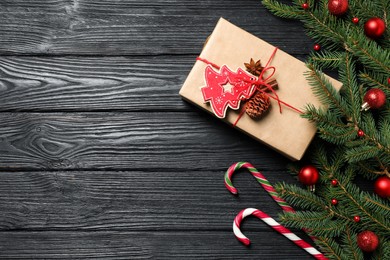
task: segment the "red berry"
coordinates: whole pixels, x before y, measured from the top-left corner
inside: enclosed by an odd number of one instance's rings
[[[352,21],[354,24],[358,24],[359,20],[359,18],[355,17],[352,19]]]
[[[360,216],[354,216],[354,222],[358,223],[359,221],[360,223],[361,218],[360,220]]]
[[[337,205],[338,204],[338,200],[336,199],[332,199],[331,202],[332,205]]]
[[[364,135],[364,134],[363,130],[359,129],[357,134],[359,138],[360,137],[363,137]]]
[[[319,51],[321,48],[322,47],[318,44],[315,44],[313,48],[315,51]]]
[[[309,9],[309,4],[307,2],[302,4],[302,8],[305,10]]]
[[[338,181],[336,179],[332,179],[334,180],[331,180],[331,185],[335,187],[336,186],[338,185]]]

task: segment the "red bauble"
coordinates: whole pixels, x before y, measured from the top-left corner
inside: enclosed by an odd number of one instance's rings
[[[359,223],[361,219],[360,216],[354,216],[354,222],[358,223],[358,221]]]
[[[360,129],[359,129],[357,133],[358,137],[363,137],[364,135],[364,131]]]
[[[329,0],[328,3],[328,8],[330,13],[336,16],[340,16],[346,13],[348,9],[348,0]]]
[[[352,21],[354,24],[358,24],[359,20],[359,18],[358,17],[354,17],[353,19],[352,17]]]
[[[379,240],[377,236],[374,232],[370,231],[363,231],[357,235],[357,242],[358,246],[363,252],[367,252],[367,253],[375,251],[379,244]]]
[[[390,77],[387,79],[388,85],[390,85]]]
[[[319,177],[319,173],[317,169],[313,166],[310,165],[302,167],[298,175],[299,180],[302,184],[309,185],[313,185],[318,181]]]
[[[385,105],[386,101],[386,96],[384,92],[380,89],[376,88],[371,88],[373,89],[368,90],[364,97],[364,102],[361,108],[366,111],[371,108],[376,109],[378,109]]]
[[[322,47],[318,44],[315,44],[313,47],[313,48],[315,51],[319,51],[321,48]]]
[[[338,185],[338,181],[336,179],[332,179],[334,180],[331,180],[331,185],[335,187]]]
[[[389,198],[390,196],[390,178],[386,176],[382,176],[377,179],[374,184],[374,192],[378,195],[383,198]]]
[[[307,2],[302,4],[302,8],[305,10],[309,9],[309,4]]]
[[[377,17],[372,17],[374,18],[370,18],[365,24],[364,27],[364,31],[367,36],[373,39],[377,39],[381,37],[384,33],[386,29],[386,27],[385,22],[381,19]]]
[[[338,204],[338,200],[336,199],[332,199],[331,202],[332,205],[337,205]]]

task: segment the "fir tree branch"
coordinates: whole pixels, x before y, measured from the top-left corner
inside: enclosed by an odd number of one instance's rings
[[[367,84],[371,86],[373,86],[390,91],[390,87],[386,85],[374,78],[369,75],[370,74],[365,73],[361,73],[360,75],[360,79]]]
[[[351,231],[349,227],[347,226],[345,230],[344,241],[347,246],[348,246],[348,250],[354,259],[357,260],[362,259],[362,255],[361,253],[359,254],[360,251],[358,247],[357,249],[356,242],[356,237],[354,240],[352,237]]]
[[[309,78],[309,82],[313,87],[313,91],[325,105],[326,105],[325,101],[328,100],[334,105],[338,108],[342,115],[348,118],[348,113],[344,110],[344,106],[341,103],[340,97],[333,87],[325,78],[323,74],[316,69],[314,64],[307,63],[307,67],[311,70],[308,73]]]
[[[389,207],[374,200],[373,200],[367,196],[363,197],[365,198],[366,202],[368,202],[383,210],[383,212],[384,212],[388,213],[385,215],[390,215],[390,207]]]
[[[346,196],[354,203],[356,207],[374,222],[379,226],[381,226],[383,229],[388,231],[389,233],[390,231],[390,227],[389,227],[385,225],[375,218],[358,202],[355,199],[347,190],[345,186],[341,183],[339,183],[339,187],[343,190],[345,196]]]
[[[303,10],[296,8],[298,7],[291,6],[284,4],[282,4],[276,1],[272,0],[262,0],[262,4],[278,17],[289,19],[299,19],[303,12]]]
[[[329,259],[343,260],[346,257],[343,257],[342,251],[340,247],[334,240],[323,237],[316,237],[315,243],[319,246]]]

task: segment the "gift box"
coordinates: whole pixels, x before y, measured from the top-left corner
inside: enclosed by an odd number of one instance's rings
[[[305,119],[301,118],[300,113],[308,103],[318,107],[322,105],[313,93],[307,81],[305,74],[308,70],[304,63],[279,49],[221,18],[204,46],[202,51],[182,87],[179,94],[186,100],[218,117],[259,141],[271,147],[292,160],[300,160],[308,147],[316,132],[316,128],[314,124]],[[249,114],[243,112],[243,107],[260,90],[264,94],[269,96],[270,109],[260,119],[253,119]],[[269,63],[262,75],[253,75],[246,71],[251,59],[255,61],[260,60],[263,66]],[[342,84],[326,75],[336,89],[340,88]],[[274,85],[276,79],[278,89],[271,90]]]

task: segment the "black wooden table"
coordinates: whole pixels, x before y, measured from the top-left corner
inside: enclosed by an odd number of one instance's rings
[[[302,24],[276,18],[265,9],[258,0],[152,0],[0,0],[0,259],[55,259],[70,258],[141,259],[145,258],[168,259],[311,259],[305,252],[255,218],[246,219],[242,228],[245,234],[252,239],[252,246],[248,249],[237,241],[232,232],[232,221],[240,209],[256,206],[276,218],[281,211],[278,206],[248,173],[237,174],[233,182],[240,191],[240,197],[235,197],[228,193],[223,184],[224,171],[234,162],[243,160],[253,162],[271,182],[282,181],[295,182],[286,169],[287,159],[180,99],[178,92],[202,47],[203,43],[221,16],[235,24],[302,60],[311,49],[313,43],[304,34]]]

